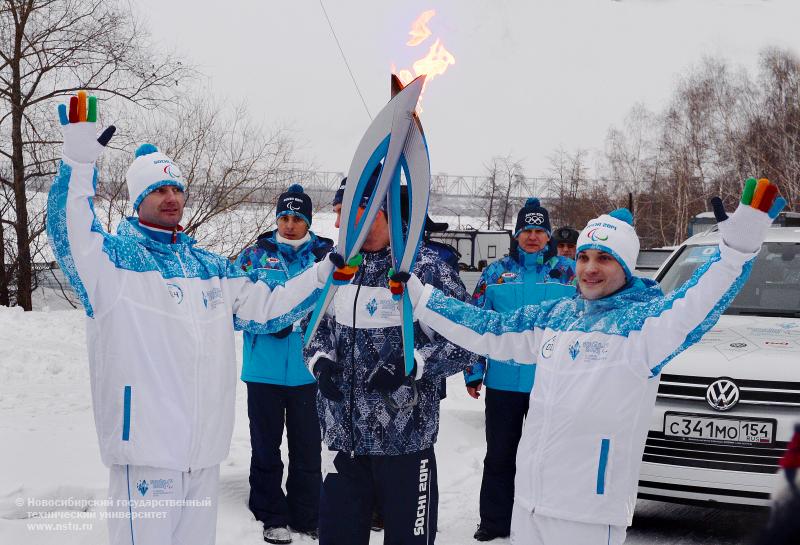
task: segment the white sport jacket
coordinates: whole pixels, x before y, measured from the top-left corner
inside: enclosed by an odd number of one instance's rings
[[[448,298],[426,285],[414,312],[418,320],[465,349],[495,359],[537,364],[536,380],[530,399],[530,411],[523,430],[516,461],[515,502],[527,510],[551,517],[598,524],[630,525],[634,510],[639,470],[661,368],[710,329],[741,288],[749,274],[755,254],[744,254],[722,244],[718,254],[702,267],[680,288],[664,296],[654,282],[635,278],[623,290],[602,300],[588,301],[578,297],[524,307],[508,315],[484,310]]]
[[[236,375],[234,326],[260,334],[281,330],[302,317],[316,301],[321,287],[315,266],[287,282],[285,287],[272,285],[233,266],[226,258],[194,247],[195,241],[181,233],[175,244],[165,244],[148,237],[137,228],[135,219],[122,220],[116,237],[102,230],[92,207],[97,173],[93,164],[77,163],[64,157],[49,194],[47,224],[49,239],[60,265],[83,304],[87,315],[87,337],[94,415],[103,463],[108,464],[134,464],[185,471],[215,465],[227,457],[233,427]]]

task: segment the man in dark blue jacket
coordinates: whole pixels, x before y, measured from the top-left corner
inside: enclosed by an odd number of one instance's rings
[[[264,541],[275,544],[291,543],[290,527],[298,532],[316,536],[318,524],[319,494],[321,478],[320,434],[316,408],[316,381],[304,364],[302,350],[302,335],[298,323],[271,335],[256,335],[245,332],[242,380],[247,383],[252,455],[251,459],[249,507],[257,519],[264,524]],[[262,234],[255,245],[247,248],[240,255],[236,263],[244,270],[265,269],[269,276],[282,283],[324,257],[332,247],[331,239],[319,237],[309,230],[312,219],[312,203],[300,185],[292,185],[279,197],[277,205],[277,230]],[[285,495],[282,489],[283,466],[280,449],[285,421],[289,451],[289,466]]]
[[[308,365],[319,381],[318,407],[323,439],[329,450],[322,452],[327,461],[323,465],[324,478],[320,503],[320,545],[364,545],[368,543],[374,501],[378,502],[383,510],[385,529],[384,542],[399,545],[434,544],[438,503],[436,463],[433,447],[438,433],[441,378],[463,369],[474,356],[415,324],[415,367],[410,378],[405,376],[399,311],[388,287],[388,274],[392,264],[385,212],[380,211],[362,248],[363,262],[351,284],[340,287],[306,353]],[[423,243],[413,272],[457,298],[466,299],[467,294],[456,271]]]

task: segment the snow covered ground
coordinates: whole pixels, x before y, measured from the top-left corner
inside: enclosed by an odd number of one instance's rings
[[[85,341],[84,314],[80,311],[22,312],[19,308],[0,307],[0,487],[0,543],[32,545],[83,545],[108,543],[106,525],[102,517],[108,474],[100,459],[92,415]],[[437,447],[440,482],[439,532],[436,543],[451,545],[471,542],[478,515],[478,493],[484,452],[483,403],[467,397],[461,376],[450,377],[447,399],[443,402],[441,430]],[[221,545],[263,544],[259,526],[247,508],[248,474],[250,451],[245,389],[243,383],[238,382],[236,423],[229,458],[222,464],[217,543]],[[383,533],[373,533],[371,544],[383,543]],[[294,543],[316,543],[299,536]]]
[[[83,311],[68,310],[28,312],[0,306],[0,545],[99,545],[108,543],[102,503],[106,497],[107,471],[100,460],[91,407]],[[448,380],[448,396],[442,404],[441,430],[436,448],[440,478],[439,545],[475,544],[471,537],[478,519],[478,499],[484,449],[483,401],[467,397],[460,374]],[[765,514],[722,510],[640,501],[627,541],[628,545],[744,545],[765,522]],[[259,526],[247,508],[249,458],[250,454],[245,387],[240,381],[237,388],[237,415],[230,456],[221,466],[221,492],[216,541],[221,545],[263,545]],[[371,545],[382,544],[383,533],[372,533]],[[294,542],[307,545],[316,542],[298,537]],[[491,543],[509,544],[505,538]]]

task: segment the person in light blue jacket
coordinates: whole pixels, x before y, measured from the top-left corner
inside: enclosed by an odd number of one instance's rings
[[[316,381],[306,367],[302,352],[302,331],[297,322],[276,333],[261,335],[244,332],[242,380],[247,384],[252,454],[251,458],[249,506],[255,517],[264,524],[264,540],[269,543],[292,543],[289,527],[298,532],[316,537],[318,522],[319,494],[321,479],[321,440],[316,408]],[[300,185],[295,184],[279,197],[277,207],[277,230],[259,235],[256,244],[245,249],[237,258],[237,265],[247,272],[259,270],[278,283],[284,283],[327,255],[333,246],[331,239],[319,237],[309,230],[312,219],[311,200]],[[283,468],[280,449],[285,423],[289,448],[289,467],[285,495],[282,488]]]
[[[515,459],[524,419],[527,415],[530,393],[533,387],[536,366],[481,358],[464,372],[468,395],[477,399],[484,383],[486,387],[486,435],[487,447],[480,496],[480,523],[473,537],[480,542],[509,535],[514,493]],[[548,212],[536,198],[530,198],[518,214],[514,235],[515,243],[509,255],[489,265],[483,272],[473,294],[472,303],[479,307],[504,312],[510,312],[526,305],[574,294],[575,261],[558,255],[552,238]]]

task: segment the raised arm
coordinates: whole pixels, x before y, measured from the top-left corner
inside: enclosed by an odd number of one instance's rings
[[[95,166],[96,161],[115,131],[114,125],[109,127],[98,137],[96,132],[97,102],[95,97],[86,97],[86,92],[81,92],[70,98],[69,114],[65,104],[59,105],[58,112],[63,134],[63,145],[62,160],[48,196],[47,215],[47,226],[48,238],[59,265],[80,299],[88,316],[93,317],[98,308],[114,297],[112,293],[100,292],[100,279],[112,291],[119,284],[112,279],[116,269],[103,250],[113,244],[113,238],[103,230],[95,215],[92,200],[95,194],[97,172]]]
[[[653,377],[677,355],[696,342],[713,326],[738,293],[748,278],[754,260],[773,220],[785,205],[785,200],[777,195],[777,187],[764,179],[757,182],[752,178],[746,182],[740,204],[732,216],[727,215],[719,198],[711,200],[721,236],[718,253],[708,262],[698,269],[688,281],[674,291],[640,309],[644,318],[642,326],[630,334],[631,344],[630,361],[643,361]]]
[[[414,316],[422,324],[432,329],[455,344],[471,352],[499,360],[514,360],[519,363],[531,364],[536,362],[537,350],[546,314],[541,306],[534,305],[523,307],[512,313],[501,313],[490,310],[480,309],[470,304],[448,297],[430,285],[423,285],[418,278],[412,275],[408,281],[409,294],[415,307]]]

